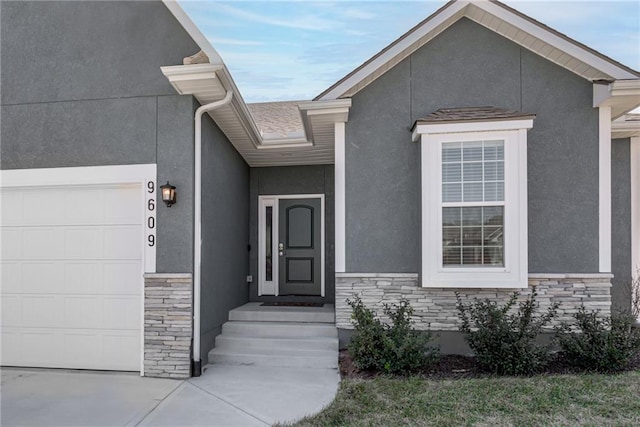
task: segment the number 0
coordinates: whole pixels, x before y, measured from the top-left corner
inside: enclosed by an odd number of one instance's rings
[[[147,223],[149,229],[153,229],[155,226],[155,221],[154,217],[149,217],[147,221],[148,225]]]

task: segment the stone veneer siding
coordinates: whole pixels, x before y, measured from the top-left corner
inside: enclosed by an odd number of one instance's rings
[[[145,282],[144,309],[144,376],[153,377],[176,378],[189,378],[191,374],[191,355],[193,330],[192,313],[193,282],[191,274],[164,274],[155,273],[144,275]]]
[[[336,327],[343,329],[353,329],[350,319],[351,309],[345,300],[358,295],[366,306],[381,314],[384,303],[397,303],[403,295],[414,309],[415,328],[421,330],[446,331],[457,331],[459,323],[457,313],[455,291],[459,291],[463,298],[487,298],[497,301],[506,302],[514,291],[520,291],[523,297],[528,294],[532,286],[536,286],[538,294],[537,299],[542,312],[555,302],[560,302],[558,315],[553,321],[551,326],[563,321],[574,321],[572,316],[583,303],[587,310],[599,310],[602,316],[610,315],[611,299],[610,293],[612,274],[529,274],[529,289],[477,288],[444,288],[420,287],[417,274],[355,273],[336,273]]]

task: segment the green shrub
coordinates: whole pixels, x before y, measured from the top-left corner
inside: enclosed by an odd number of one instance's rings
[[[413,329],[411,318],[413,310],[408,301],[402,297],[398,305],[393,305],[384,304],[384,314],[389,317],[391,324],[385,324],[378,319],[373,311],[365,306],[359,297],[346,301],[352,308],[352,322],[355,327],[355,333],[350,342],[348,349],[354,363],[359,369],[380,371],[387,373],[405,373],[417,370],[435,361],[438,356],[438,350],[428,345],[432,338],[431,334],[426,332],[419,332]]]
[[[550,322],[557,312],[558,304],[554,304],[543,314],[539,316],[534,315],[537,308],[535,301],[537,292],[535,286],[526,300],[520,303],[517,312],[513,313],[513,309],[517,303],[518,293],[514,293],[504,306],[500,307],[496,302],[488,299],[481,300],[474,298],[473,302],[468,304],[463,303],[460,294],[456,292],[458,314],[462,322],[459,329],[466,334],[464,338],[476,355],[476,359],[481,369],[500,375],[528,375],[539,371],[547,364],[550,355],[549,346],[542,346],[535,342],[543,327]]]
[[[634,356],[640,349],[640,329],[633,327],[635,317],[629,314],[619,314],[601,318],[596,311],[587,312],[583,305],[574,316],[576,320],[576,330],[572,330],[571,326],[565,322],[556,328],[556,339],[565,356],[567,362],[574,366],[601,372],[611,372],[623,370],[628,367]]]

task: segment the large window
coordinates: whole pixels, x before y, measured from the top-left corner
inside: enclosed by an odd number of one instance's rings
[[[470,141],[468,142],[448,142],[442,144],[442,237],[443,252],[442,263],[444,267],[463,266],[480,266],[485,265],[504,266],[504,141]]]
[[[422,143],[422,285],[432,287],[450,287],[521,288],[527,286],[527,192],[526,133],[532,124],[532,120],[507,120],[492,122],[471,122],[451,124],[417,124],[413,137]]]

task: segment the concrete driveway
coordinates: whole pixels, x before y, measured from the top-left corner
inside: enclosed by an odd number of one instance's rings
[[[338,370],[320,369],[269,368],[250,366],[209,366],[202,376],[185,381],[164,379],[145,378],[133,373],[2,368],[0,398],[0,425],[5,426],[242,426],[261,426],[270,425],[277,421],[292,421],[319,411],[333,400],[339,383]]]

